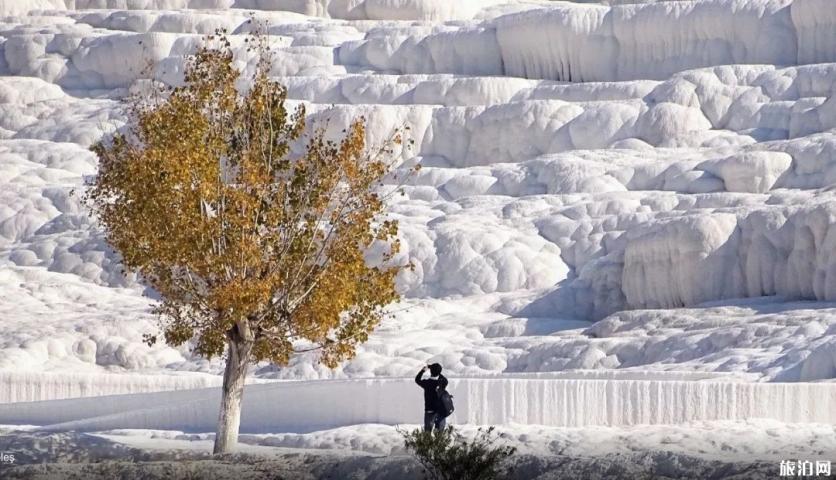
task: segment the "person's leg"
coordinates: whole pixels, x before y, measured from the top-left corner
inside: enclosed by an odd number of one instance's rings
[[[432,431],[435,414],[432,412],[425,412],[424,415],[424,431],[428,431],[426,432]]]
[[[443,415],[439,414],[436,414],[435,421],[435,428],[438,430],[444,430],[446,427],[446,419]]]

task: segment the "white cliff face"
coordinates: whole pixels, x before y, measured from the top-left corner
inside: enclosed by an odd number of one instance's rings
[[[686,69],[717,65],[746,64],[784,65],[833,62],[836,58],[833,50],[832,9],[821,0],[701,0],[685,2],[653,2],[612,5],[560,2],[525,8],[520,11],[489,18],[483,23],[460,29],[429,34],[419,41],[406,42],[388,51],[384,61],[388,68],[407,73],[427,73],[436,72],[474,74],[473,66],[460,61],[456,52],[469,45],[468,56],[499,57],[494,74],[574,82],[650,79],[662,79]],[[373,38],[365,40],[362,45],[375,45],[384,39]],[[494,37],[499,49],[494,51],[491,41]],[[421,61],[429,53],[432,61]]]
[[[306,103],[312,123],[326,121],[336,135],[350,119],[365,115],[371,143],[384,141],[395,128],[409,124],[415,149],[399,153],[405,165],[424,165],[390,206],[401,224],[402,260],[417,267],[397,279],[405,299],[352,361],[330,372],[303,355],[283,370],[261,365],[255,376],[297,379],[408,375],[422,362],[439,361],[453,374],[603,369],[721,371],[763,380],[821,380],[836,377],[836,303],[836,210],[836,17],[826,0],[723,0],[589,3],[398,0],[333,1],[243,0],[0,0],[0,316],[7,320],[0,336],[0,369],[33,372],[219,372],[220,363],[194,358],[185,348],[147,347],[140,339],[156,327],[142,285],[121,275],[119,261],[88,217],[77,193],[85,177],[96,173],[96,159],[87,146],[124,124],[117,100],[152,77],[172,84],[181,81],[184,58],[200,44],[201,36],[223,27],[232,33],[238,65],[246,69],[252,60],[242,45],[249,11],[267,22],[276,57],[273,74],[287,86],[292,103]]]
[[[564,427],[667,425],[695,422],[756,419],[792,423],[832,424],[836,419],[836,385],[830,383],[808,384],[737,382],[694,378],[689,380],[665,379],[649,380],[589,375],[570,377],[542,375],[509,375],[495,378],[453,378],[448,388],[456,400],[456,410],[449,420],[458,424],[485,425],[507,424]],[[352,380],[284,382],[249,385],[243,400],[241,433],[293,432],[305,433],[364,424],[402,425],[414,423],[415,413],[421,411],[422,398],[411,379],[356,379]],[[212,431],[217,418],[220,388],[182,389],[186,382],[179,382],[180,390],[109,396],[107,403],[95,398],[73,398],[49,401],[0,404],[0,419],[5,423],[37,425],[48,431],[103,431],[120,429]]]

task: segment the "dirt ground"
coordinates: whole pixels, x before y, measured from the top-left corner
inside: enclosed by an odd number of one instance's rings
[[[0,465],[0,479],[61,480],[109,480],[113,479],[176,480],[254,480],[258,479],[281,480],[418,480],[426,478],[422,468],[412,457],[405,455],[381,456],[330,451],[277,448],[266,454],[233,454],[214,457],[208,453],[188,450],[144,450],[123,445],[98,437],[81,433],[6,432],[0,436],[0,452],[14,454],[15,462]],[[592,451],[589,457],[518,455],[515,459],[508,480],[609,479],[778,479],[778,464],[710,461],[668,452],[649,452],[626,455],[595,456]]]

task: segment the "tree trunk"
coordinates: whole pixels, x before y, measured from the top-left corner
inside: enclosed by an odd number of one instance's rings
[[[224,375],[222,390],[222,397],[213,454],[229,453],[236,447],[239,430],[241,410],[241,404],[248,365],[253,342],[249,329],[246,324],[238,323],[228,334],[228,353]]]

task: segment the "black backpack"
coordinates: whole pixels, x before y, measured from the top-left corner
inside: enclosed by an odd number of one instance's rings
[[[439,388],[437,392],[439,400],[439,403],[442,409],[440,413],[446,418],[451,415],[454,411],[453,397],[447,390],[443,388]]]

